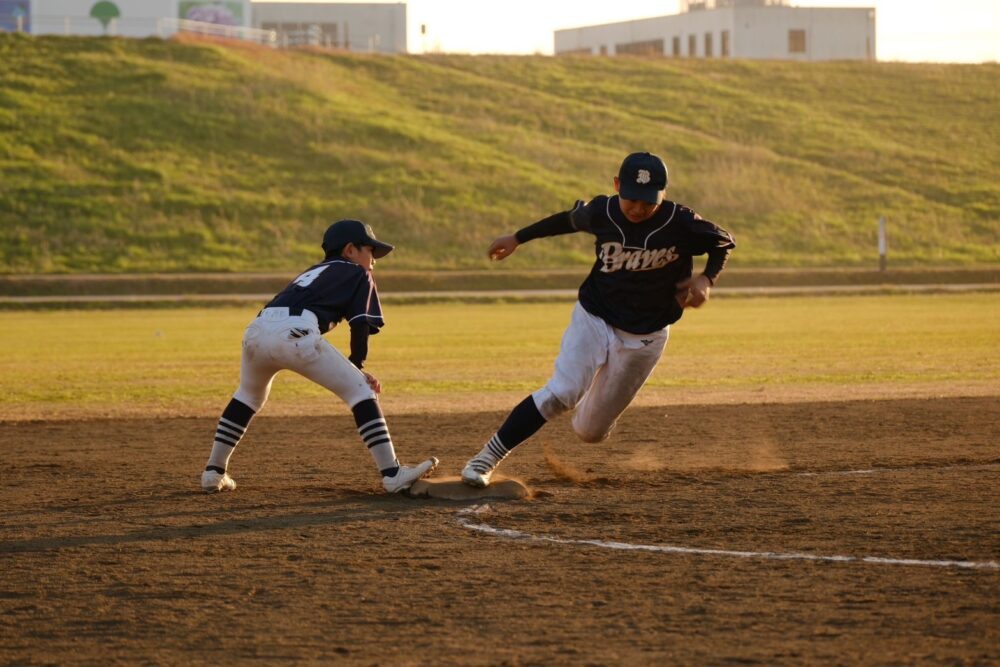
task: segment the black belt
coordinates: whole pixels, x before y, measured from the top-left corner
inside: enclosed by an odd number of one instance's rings
[[[299,307],[272,307],[275,308],[287,308],[289,316],[293,317],[296,316],[301,316],[306,309]],[[257,314],[259,318],[263,313],[263,309]]]

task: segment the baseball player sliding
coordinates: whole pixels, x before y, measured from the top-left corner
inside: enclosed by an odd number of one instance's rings
[[[271,300],[244,331],[239,388],[220,417],[210,457],[201,478],[202,490],[211,493],[236,489],[236,484],[227,471],[229,460],[253,417],[266,403],[274,376],[281,370],[290,369],[333,392],[351,407],[359,433],[375,461],[385,490],[391,494],[407,489],[416,480],[431,473],[439,461],[432,457],[414,467],[402,466],[397,460],[389,430],[377,399],[382,387],[377,379],[362,369],[367,356],[369,336],[378,333],[384,323],[372,270],[376,262],[394,249],[392,245],[376,240],[371,227],[357,220],[340,220],[329,227],[323,237],[324,261],[307,269]],[[325,340],[322,335],[345,319],[350,325],[350,356],[346,358]]]
[[[656,366],[668,340],[669,326],[678,320],[686,307],[698,308],[705,303],[735,244],[730,234],[684,206],[664,199],[669,174],[663,160],[649,153],[634,153],[625,158],[614,181],[616,196],[599,196],[586,204],[578,202],[571,210],[557,213],[512,234],[499,237],[489,247],[489,256],[496,261],[507,258],[523,243],[540,238],[583,231],[595,236],[596,262],[582,286],[555,364],[555,372],[547,384],[516,406],[506,420],[460,473],[464,482],[474,487],[486,487],[498,465],[519,445],[554,417],[576,408],[571,422],[577,435],[586,442],[598,442],[606,438]],[[693,256],[709,255],[703,272],[692,278]]]

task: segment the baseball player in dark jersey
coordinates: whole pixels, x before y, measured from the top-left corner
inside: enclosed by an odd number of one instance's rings
[[[486,487],[498,464],[518,445],[559,414],[576,409],[571,424],[582,441],[598,442],[606,438],[656,366],[668,341],[669,327],[682,316],[684,308],[704,305],[735,244],[731,235],[685,206],[663,199],[668,180],[667,168],[660,158],[648,153],[634,153],[625,158],[614,181],[616,196],[598,196],[588,203],[578,202],[571,210],[560,212],[516,232],[496,239],[488,250],[491,259],[504,260],[522,243],[545,237],[584,231],[595,236],[596,262],[583,284],[549,382],[517,405],[494,435],[462,469],[462,480],[471,486]],[[708,254],[704,271],[693,277],[693,256]]]
[[[358,220],[340,220],[329,227],[323,238],[324,261],[307,269],[274,297],[248,326],[243,337],[240,385],[218,422],[212,451],[201,479],[202,490],[211,493],[235,489],[236,484],[227,472],[229,459],[253,417],[266,403],[274,376],[281,370],[291,370],[332,391],[352,409],[359,433],[379,468],[384,489],[391,494],[407,489],[416,480],[430,473],[439,462],[433,457],[414,467],[400,466],[377,396],[382,389],[377,379],[362,369],[367,356],[369,336],[378,333],[384,323],[372,270],[376,261],[391,252],[393,246],[375,239],[371,227]],[[345,319],[350,327],[350,357],[344,356],[324,339],[322,335]]]

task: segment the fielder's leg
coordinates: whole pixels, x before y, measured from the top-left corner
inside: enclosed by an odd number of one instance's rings
[[[229,459],[243,436],[255,411],[233,397],[223,412],[218,423],[211,453],[202,476],[201,484],[204,491],[210,493],[232,490],[236,489],[236,483],[227,473]]]
[[[286,360],[287,367],[334,393],[351,407],[360,436],[371,454],[380,473],[384,489],[390,493],[397,493],[410,487],[416,480],[428,475],[437,467],[438,460],[432,457],[415,466],[399,465],[387,423],[376,396],[362,372],[319,334],[318,330],[313,330],[309,335],[295,339],[289,346],[289,356]]]
[[[493,472],[515,447],[537,432],[547,421],[571,409],[578,403],[592,383],[597,372],[607,359],[607,351],[611,328],[601,320],[589,314],[577,303],[574,309],[570,324],[564,334],[554,373],[548,383],[516,406],[500,428],[462,470],[462,480],[467,484],[481,488],[488,486]]]
[[[409,488],[415,481],[431,473],[436,468],[438,460],[433,457],[413,467],[400,465],[395,452],[388,426],[377,399],[371,398],[362,401],[352,408],[359,434],[365,443],[380,472],[385,490],[390,493],[397,493]]]
[[[243,437],[253,417],[266,403],[274,376],[279,368],[267,359],[268,355],[261,353],[261,327],[255,322],[248,327],[244,335],[241,362],[240,385],[219,419],[211,453],[201,479],[202,489],[208,493],[234,490],[237,484],[228,473],[228,463],[236,447]]]
[[[637,335],[615,330],[615,340],[610,349],[608,362],[597,375],[591,388],[577,407],[572,423],[575,432],[584,442],[599,442],[608,437],[620,416],[630,404],[650,375],[661,357],[668,339],[668,328],[648,335]]]

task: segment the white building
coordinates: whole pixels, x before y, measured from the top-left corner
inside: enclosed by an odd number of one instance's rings
[[[682,3],[682,14],[555,31],[554,50],[557,55],[568,54],[616,55],[627,54],[678,57],[773,59],[812,61],[827,60],[875,60],[875,10],[871,8],[804,8],[788,6],[787,0],[692,0]]]
[[[0,0],[0,31],[18,31],[33,34],[49,34],[95,36],[105,35],[131,37],[169,37],[180,29],[226,37],[238,37],[280,46],[307,44],[328,46],[368,52],[403,53],[407,52],[407,21],[406,4],[318,2],[252,2],[248,0]]]
[[[265,30],[272,30],[277,33],[279,45],[308,44],[344,48],[356,51],[388,53],[405,53],[407,49],[407,19],[405,3],[280,2],[253,2],[253,27]]]
[[[178,20],[189,20],[238,28],[250,25],[251,7],[250,0],[16,0],[22,7],[27,5],[30,18],[29,32],[33,34],[57,34],[90,36],[111,35],[130,37],[167,36],[175,32]]]

